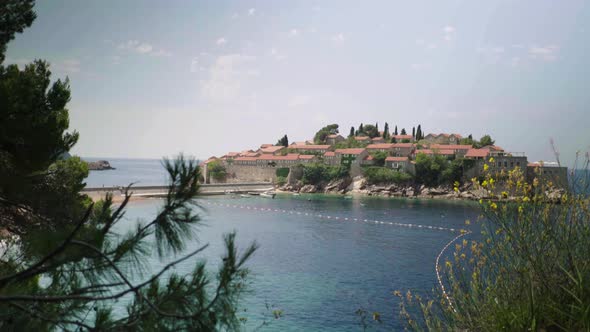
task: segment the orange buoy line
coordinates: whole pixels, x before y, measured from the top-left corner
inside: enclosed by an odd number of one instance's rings
[[[253,206],[247,205],[227,204],[205,201],[204,203],[209,205],[223,207],[255,211],[268,212],[272,212],[284,214],[298,215],[315,217],[324,219],[359,222],[376,224],[380,224],[403,227],[435,230],[442,231],[457,232],[462,231],[458,229],[427,225],[416,224],[374,220],[346,217],[334,216],[322,214],[317,214],[292,210],[277,209]]]
[[[459,235],[454,238],[445,245],[439,253],[437,257],[436,256],[435,266],[435,270],[438,282],[444,296],[452,310],[456,312],[456,310],[454,307],[450,298],[446,292],[439,270],[439,262],[441,257],[446,249],[453,243],[460,238],[469,234],[471,234],[471,231],[466,231],[466,232]]]

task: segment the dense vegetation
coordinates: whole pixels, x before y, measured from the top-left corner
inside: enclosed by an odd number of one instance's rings
[[[417,295],[396,293],[401,299],[401,313],[411,330],[448,331],[590,331],[590,261],[588,257],[590,245],[590,203],[588,196],[589,177],[587,160],[583,175],[573,174],[572,179],[577,179],[568,193],[557,199],[546,194],[553,190],[552,183],[538,178],[531,184],[526,183],[523,173],[517,168],[508,174],[506,191],[501,195],[519,197],[514,201],[481,201],[483,215],[481,240],[467,235],[455,245],[455,253],[449,256],[440,268],[446,291],[436,293],[432,300],[423,300]],[[480,187],[492,194],[496,181],[487,173]]]
[[[439,155],[427,155],[423,153],[418,153],[415,160],[416,182],[431,187],[441,185],[451,185],[461,180],[465,171],[471,168],[474,164],[472,160],[458,158],[449,161],[446,157]]]
[[[389,183],[402,184],[409,183],[412,179],[411,175],[402,171],[393,170],[383,167],[368,167],[363,169],[363,174],[368,184],[391,184]]]
[[[52,82],[48,63],[39,60],[27,65],[22,71],[16,65],[2,66],[6,43],[31,23],[35,17],[32,0],[7,0],[0,3],[0,331],[101,330],[127,331],[222,330],[237,330],[241,327],[236,304],[245,289],[248,273],[244,265],[256,248],[255,244],[248,247],[239,256],[234,233],[224,235],[225,253],[215,272],[207,269],[205,263],[197,260],[197,255],[207,248],[206,243],[190,253],[183,252],[187,242],[192,240],[199,219],[194,210],[200,172],[196,162],[181,156],[175,161],[164,160],[163,164],[169,175],[169,188],[159,212],[150,221],[140,221],[125,234],[113,231],[123,219],[130,194],[126,190],[124,200],[116,207],[111,194],[95,204],[81,193],[88,170],[86,164],[76,157],[60,160],[78,140],[78,133],[68,132],[69,118],[66,106],[71,97],[68,80]],[[193,267],[186,275],[171,271],[177,263],[193,259]],[[159,268],[147,266],[146,260],[154,256],[166,262]],[[114,303],[122,298],[126,302],[125,309],[115,312]]]
[[[348,168],[343,166],[331,166],[320,163],[302,165],[303,169],[303,175],[301,180],[303,184],[309,184],[316,185],[329,182],[333,180],[340,179],[348,176]]]
[[[212,178],[219,181],[224,180],[227,176],[227,171],[223,164],[219,161],[216,160],[209,162],[207,166],[207,169],[209,173]]]

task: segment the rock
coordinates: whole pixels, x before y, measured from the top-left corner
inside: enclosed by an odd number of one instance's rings
[[[308,185],[303,186],[300,190],[301,193],[316,193],[317,191],[317,190],[316,186],[310,184]]]
[[[100,161],[92,162],[87,162],[87,163],[89,170],[111,170],[116,169],[112,167],[108,161],[104,160],[98,160]]]

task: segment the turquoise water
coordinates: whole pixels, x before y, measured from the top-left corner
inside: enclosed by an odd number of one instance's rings
[[[204,224],[198,231],[199,240],[191,242],[187,252],[207,242],[211,245],[201,257],[207,260],[210,267],[217,267],[223,251],[222,234],[235,230],[241,248],[256,240],[261,247],[247,265],[252,269],[251,292],[242,303],[242,316],[249,318],[244,330],[253,330],[271,315],[266,305],[283,310],[284,316],[261,329],[265,331],[361,331],[355,311],[361,307],[369,312],[379,311],[384,323],[373,325],[374,330],[401,330],[403,326],[398,317],[398,304],[392,291],[399,290],[426,294],[436,287],[435,258],[443,246],[458,234],[446,228],[464,228],[465,219],[475,220],[478,213],[477,208],[468,203],[425,200],[365,198],[346,199],[340,196],[303,195],[299,196],[279,195],[276,199],[252,198],[232,198],[228,196],[206,197],[198,199],[204,209],[200,212]],[[161,204],[157,199],[131,203],[127,213],[127,226],[131,226],[137,218],[149,219]],[[183,262],[175,270],[179,273],[187,273],[193,268],[195,260]],[[167,263],[154,258],[149,263],[155,269]],[[412,228],[396,224],[413,224]],[[433,225],[438,229],[424,228]]]

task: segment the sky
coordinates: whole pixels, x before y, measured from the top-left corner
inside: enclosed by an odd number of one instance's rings
[[[586,152],[590,147],[590,56],[590,2],[581,0],[461,1],[249,1],[51,0],[36,3],[37,21],[8,45],[7,62],[22,65],[36,58],[50,61],[54,79],[69,77],[71,85],[70,129],[80,132],[80,140],[71,152],[84,157],[158,158],[183,153],[201,158],[259,147],[262,143],[274,143],[286,133],[291,141],[308,140],[322,126],[338,122],[343,134],[362,123],[396,126],[409,131],[420,123],[425,133],[458,133],[478,138],[488,133],[507,151],[526,153],[530,161],[555,159],[550,143],[553,139],[563,163],[572,164],[577,151]]]

